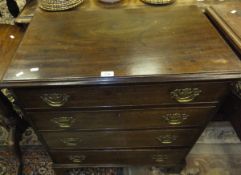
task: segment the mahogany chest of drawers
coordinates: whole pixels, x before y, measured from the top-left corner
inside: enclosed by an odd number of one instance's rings
[[[201,11],[194,7],[171,7],[160,8],[110,9],[86,10],[74,10],[66,12],[50,13],[38,10],[26,33],[12,62],[4,77],[2,87],[14,97],[14,105],[19,107],[21,111],[34,128],[52,159],[57,173],[61,174],[72,168],[87,166],[140,166],[180,167],[185,164],[185,157],[210,119],[215,113],[228,91],[230,83],[241,77],[241,69],[239,60],[218,34]]]

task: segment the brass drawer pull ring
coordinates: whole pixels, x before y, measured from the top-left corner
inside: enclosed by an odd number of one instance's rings
[[[172,144],[177,138],[177,136],[173,135],[162,135],[164,136],[160,136],[156,138],[157,140],[163,144]]]
[[[167,124],[174,125],[181,125],[184,121],[188,119],[189,115],[188,114],[180,113],[169,113],[171,114],[166,114],[162,117],[169,123]]]
[[[51,118],[51,122],[55,123],[56,124],[61,128],[70,128],[71,126],[75,121],[76,120],[72,117],[56,117],[52,119]]]
[[[55,93],[51,94],[45,94],[41,95],[41,99],[50,106],[53,107],[60,107],[62,106],[68,101],[69,95],[65,94]]]
[[[177,102],[182,103],[186,103],[194,101],[196,97],[200,95],[202,91],[198,88],[185,88],[183,89],[176,89],[170,93],[171,97],[177,101]]]
[[[156,154],[158,155],[153,155],[152,158],[155,162],[160,163],[164,162],[165,161],[168,159],[167,156],[168,155]]]
[[[70,160],[74,163],[82,163],[86,158],[86,156],[82,155],[71,155],[70,157],[69,155],[69,160]]]
[[[77,146],[80,142],[81,141],[80,138],[64,138],[59,140],[67,146]]]

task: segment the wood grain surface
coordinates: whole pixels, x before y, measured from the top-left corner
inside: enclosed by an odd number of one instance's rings
[[[159,5],[155,6],[146,4],[144,3],[140,0],[122,0],[118,3],[102,3],[98,0],[85,0],[82,4],[75,9],[70,9],[73,10],[89,10],[102,9],[102,8],[106,9],[110,9],[115,8],[113,9],[124,8],[140,8],[147,7],[154,8],[152,7],[159,8],[165,8],[168,6]],[[39,10],[37,0],[31,0],[30,2],[26,4],[25,8],[23,10],[16,19],[15,21],[16,23],[20,23],[29,24],[31,21],[36,11]],[[174,3],[170,5],[173,6],[186,6],[193,5],[198,7],[203,10],[207,7],[211,5],[220,4],[224,4],[228,2],[238,2],[241,0],[216,1],[218,0],[199,1],[195,0],[178,0]]]
[[[219,35],[208,20],[198,8],[192,6],[175,8],[171,6],[170,8],[162,8],[116,9],[85,11],[70,11],[54,13],[50,13],[39,11],[30,25],[13,61],[4,77],[4,81],[10,81],[17,82],[26,81],[31,82],[42,81],[70,81],[73,79],[80,83],[79,81],[94,78],[94,83],[113,80],[118,80],[118,78],[127,78],[131,81],[137,80],[141,77],[146,77],[150,78],[157,77],[166,77],[170,80],[184,80],[182,76],[189,77],[202,78],[210,79],[213,75],[214,79],[235,78],[241,78],[240,62],[233,52]],[[107,80],[100,76],[102,71],[114,71],[114,76]]]
[[[234,3],[229,3],[217,5],[214,5],[208,8],[207,9],[207,14],[223,33],[225,36],[234,47],[240,56],[241,56],[241,2],[235,2],[237,3],[232,2]]]
[[[53,155],[53,159],[54,163],[62,163],[60,164],[55,164],[59,167],[63,164],[69,164],[70,166],[68,167],[74,167],[74,166],[73,162],[69,159],[69,156],[73,155],[80,156],[84,155],[85,156],[85,160],[81,163],[75,164],[75,167],[79,167],[82,165],[88,166],[88,164],[93,166],[93,164],[97,164],[101,166],[122,166],[124,167],[130,165],[130,164],[135,165],[160,165],[160,162],[156,162],[154,158],[156,156],[154,155],[159,155],[160,158],[165,157],[163,161],[161,163],[163,168],[166,165],[176,165],[176,166],[184,162],[184,157],[187,153],[187,149],[148,149],[146,150],[115,150],[97,151],[99,150],[93,151],[72,151],[56,150],[52,150],[51,153]],[[68,166],[64,165],[66,166],[61,166],[67,168]]]
[[[175,83],[165,84],[163,83],[155,84],[127,85],[116,85],[80,86],[65,86],[30,88],[18,88],[14,89],[14,93],[18,98],[18,100],[26,110],[43,109],[61,110],[66,109],[78,109],[102,107],[104,108],[117,107],[153,106],[168,105],[177,105],[209,103],[215,104],[220,102],[227,93],[228,88],[228,84],[223,83],[195,82],[190,83]],[[181,94],[173,93],[177,90],[182,90],[187,88],[191,89],[190,101],[186,102],[179,102],[178,100],[179,96],[175,97],[171,94]],[[59,94],[60,100],[65,97],[68,97],[63,102],[61,106],[53,106],[47,101],[53,94]],[[196,96],[191,96],[194,92],[193,89],[200,91]]]
[[[16,26],[6,25],[1,24],[0,27],[0,78],[1,80],[10,63],[18,47],[20,42],[22,39],[24,33],[24,29],[20,29],[22,28]]]
[[[27,114],[31,119],[36,127],[37,130],[42,131],[59,131],[63,130],[67,131],[72,130],[78,131],[93,130],[115,130],[136,129],[171,128],[190,127],[194,127],[196,126],[201,127],[207,122],[209,118],[215,110],[215,106],[196,107],[179,107],[161,108],[141,109],[119,110],[102,110],[88,111],[48,111],[28,112]],[[172,117],[172,114],[178,116],[172,120],[168,120],[168,116]],[[67,128],[66,125],[66,120],[60,120],[67,118]],[[180,121],[180,123],[172,123],[176,121]],[[64,125],[66,127],[60,127]]]

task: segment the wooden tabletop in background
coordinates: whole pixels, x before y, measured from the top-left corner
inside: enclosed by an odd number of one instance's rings
[[[20,42],[22,39],[24,32],[24,30],[18,27],[9,25],[2,25],[4,24],[0,25],[0,78],[1,80],[10,63],[18,47]]]
[[[237,2],[235,3],[228,3],[212,6],[211,6],[207,9],[207,13],[210,17],[212,20],[223,33],[225,36],[227,38],[237,51],[240,56],[241,56],[241,2]]]
[[[138,8],[143,7],[160,8],[167,7],[165,6],[152,6],[144,3],[140,0],[122,0],[121,2],[112,4],[106,4],[102,3],[97,0],[85,0],[85,2],[75,9],[95,10],[93,9],[105,9],[132,8]],[[168,6],[183,6],[194,5],[201,8],[201,9],[205,9],[207,6],[219,4],[224,4],[228,2],[240,2],[241,0],[176,0],[176,2]],[[26,6],[21,13],[16,19],[17,24],[18,23],[29,23],[34,15],[36,9],[38,9],[38,4],[37,0],[31,0]]]

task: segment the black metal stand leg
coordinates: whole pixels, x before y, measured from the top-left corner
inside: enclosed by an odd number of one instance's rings
[[[4,89],[1,89],[0,96],[0,107],[1,115],[4,116],[5,122],[9,131],[10,131],[10,135],[9,144],[11,149],[14,153],[19,163],[19,165],[17,175],[22,175],[23,173],[23,161],[21,149],[19,144],[21,140],[22,136],[22,135],[24,132],[29,126],[28,122],[21,118],[23,117],[22,113],[20,116],[19,110],[17,110],[16,106],[12,100],[14,100],[14,98],[8,89],[2,90]]]
[[[20,119],[13,122],[11,122],[11,127],[10,131],[11,135],[10,145],[19,163],[17,171],[17,175],[23,175],[23,165],[24,167],[22,152],[20,145],[20,140],[21,142],[22,135],[24,132],[28,127],[28,123]]]

